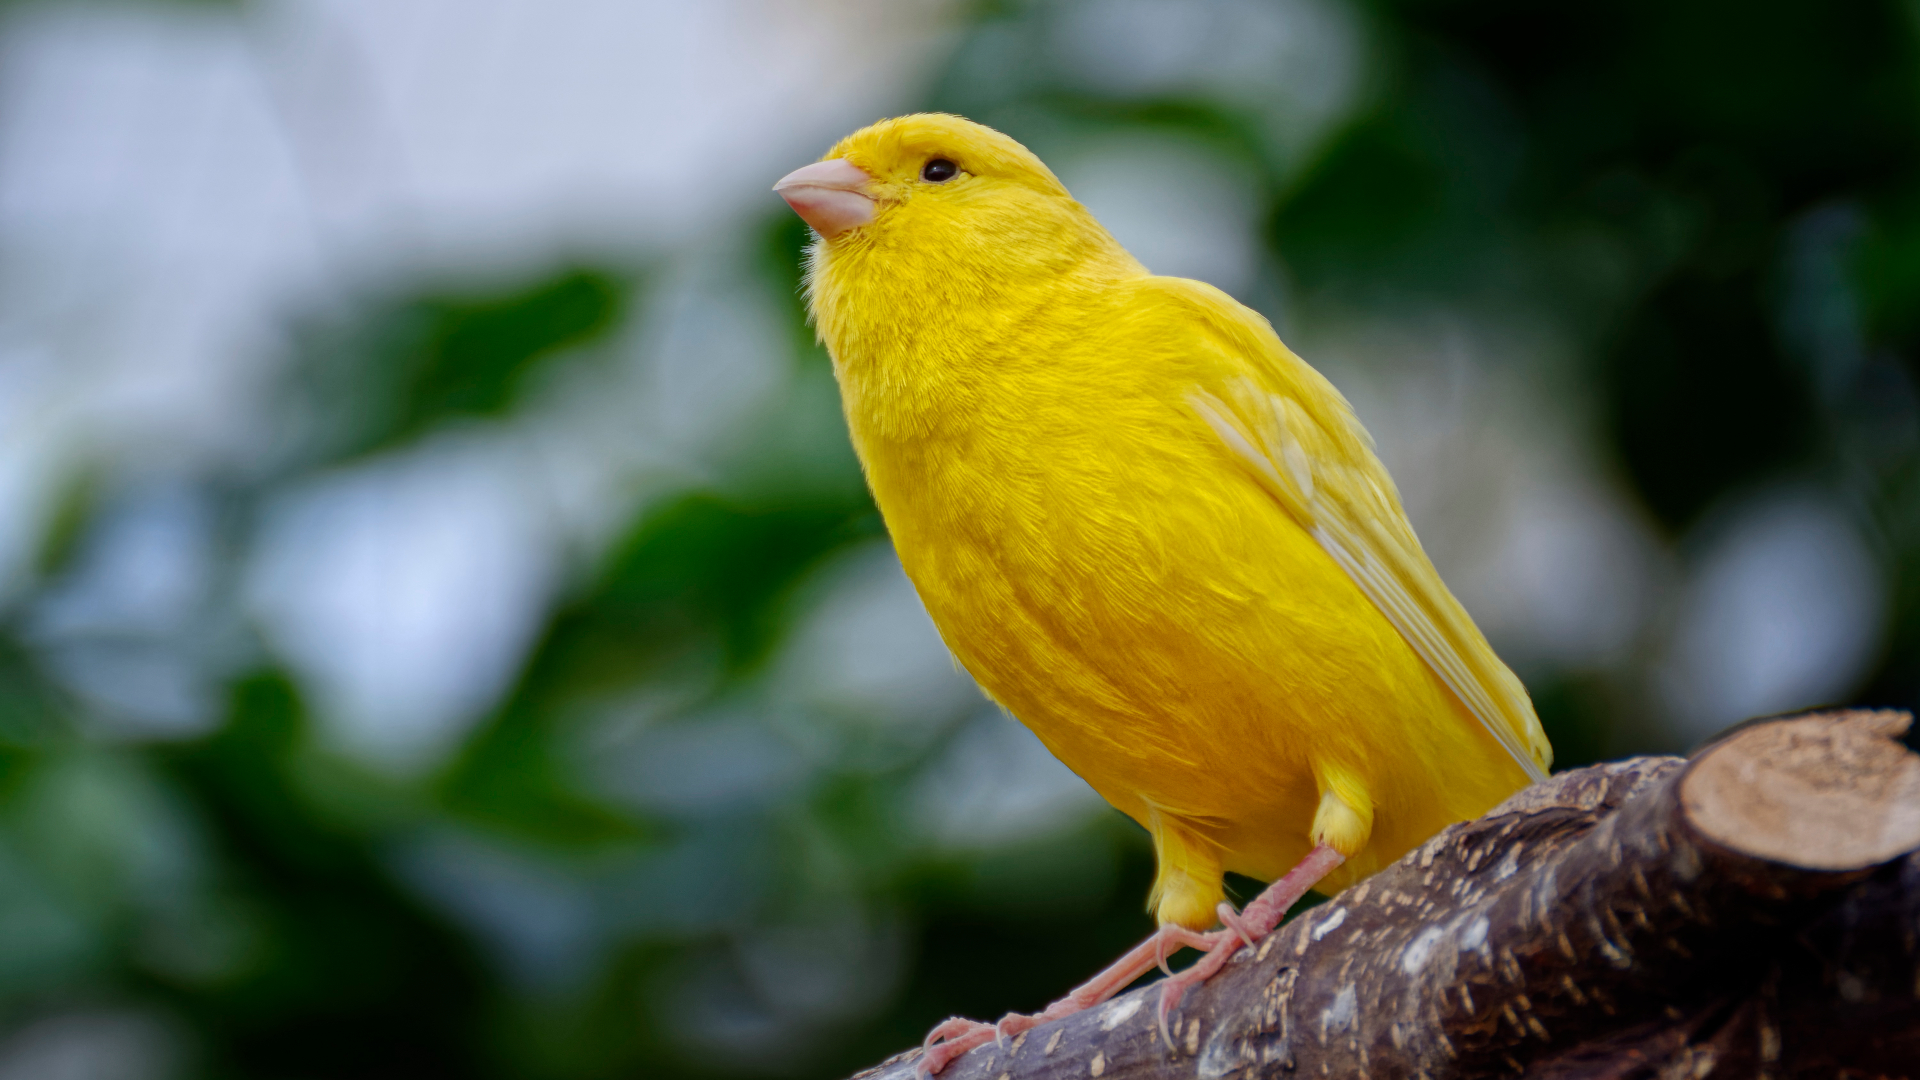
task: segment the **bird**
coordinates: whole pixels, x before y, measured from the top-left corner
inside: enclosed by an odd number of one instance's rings
[[[988,697],[1033,731],[1049,751],[1151,836],[1157,868],[1147,903],[1159,929],[1112,965],[1040,1012],[990,1023],[954,1017],[929,1032],[919,1070],[927,1076],[976,1047],[1099,1003],[1190,946],[1202,959],[1161,981],[1161,1034],[1182,993],[1271,932],[1308,888],[1332,895],[1394,861],[1450,823],[1476,817],[1547,772],[1553,753],[1523,685],[1498,656],[1425,555],[1370,437],[1339,390],[1286,346],[1265,318],[1208,283],[1153,274],[1122,247],[1032,151],[1002,132],[951,114],[921,113],[882,120],[853,133],[774,188],[812,229],[803,283],[810,318],[833,363],[850,438],[900,560],[947,647]],[[1239,912],[1224,900],[1224,872],[1273,882]]]

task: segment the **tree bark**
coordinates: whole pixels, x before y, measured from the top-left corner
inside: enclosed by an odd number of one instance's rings
[[[1171,1049],[1160,1041],[1153,985],[1025,1034],[1005,1049],[983,1046],[951,1064],[941,1080],[1219,1080],[1264,1077],[1477,1078],[1920,1077],[1920,758],[1895,741],[1911,720],[1905,713],[1842,711],[1758,721],[1731,732],[1689,759],[1641,758],[1565,772],[1519,793],[1480,819],[1452,826],[1380,873],[1282,927],[1181,1001]],[[859,1074],[860,1080],[912,1080],[918,1050]]]

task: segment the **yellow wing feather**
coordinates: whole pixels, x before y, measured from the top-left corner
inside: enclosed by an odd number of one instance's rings
[[[1192,390],[1188,401],[1284,509],[1329,553],[1423,660],[1534,781],[1545,778],[1552,751],[1523,686],[1498,656],[1432,566],[1406,517],[1391,478],[1374,453],[1372,441],[1339,391],[1285,346],[1262,319],[1255,326],[1226,294],[1196,282],[1157,279],[1178,293],[1202,320],[1241,373]]]

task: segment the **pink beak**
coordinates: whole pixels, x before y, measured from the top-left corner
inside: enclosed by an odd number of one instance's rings
[[[790,173],[775,184],[773,189],[822,237],[830,239],[849,229],[872,222],[876,206],[864,190],[873,177],[846,160],[835,158],[805,166]]]

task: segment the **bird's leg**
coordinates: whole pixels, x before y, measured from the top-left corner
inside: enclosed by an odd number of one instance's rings
[[[1082,1011],[1104,1002],[1157,966],[1165,970],[1167,954],[1187,946],[1205,951],[1217,949],[1226,932],[1200,933],[1172,924],[1161,926],[1157,931],[1105,969],[1036,1014],[1009,1014],[995,1025],[955,1017],[935,1027],[927,1036],[918,1072],[924,1077],[939,1073],[949,1062],[990,1041],[1004,1041],[1033,1027]]]
[[[1172,1046],[1169,1017],[1186,990],[1205,981],[1218,971],[1244,944],[1251,948],[1277,928],[1289,909],[1310,889],[1344,861],[1344,857],[1323,842],[1313,849],[1288,873],[1268,886],[1262,893],[1236,914],[1225,901],[1219,907],[1220,917],[1227,930],[1211,936],[1217,939],[1198,962],[1162,982],[1158,1016],[1162,1037]]]
[[[1236,914],[1224,901],[1218,909],[1226,930],[1203,934],[1168,923],[1108,967],[1037,1014],[1010,1014],[993,1025],[955,1017],[929,1031],[918,1070],[923,1078],[939,1073],[953,1060],[990,1041],[1002,1041],[1040,1025],[1101,1004],[1157,966],[1166,971],[1166,955],[1186,946],[1206,952],[1199,962],[1161,982],[1159,1021],[1163,1039],[1172,1046],[1169,1017],[1185,990],[1214,975],[1242,945],[1253,946],[1270,934],[1297,900],[1345,860],[1329,845],[1320,844],[1292,869]]]
[[[1201,934],[1173,924],[1160,926],[1157,931],[1105,969],[1038,1013],[1030,1016],[1012,1014],[1001,1021],[1000,1028],[1004,1035],[1012,1035],[1043,1023],[1064,1017],[1102,1003],[1111,998],[1147,972],[1157,967],[1166,970],[1166,956],[1186,946],[1205,951],[1215,947],[1223,935],[1219,932]]]

